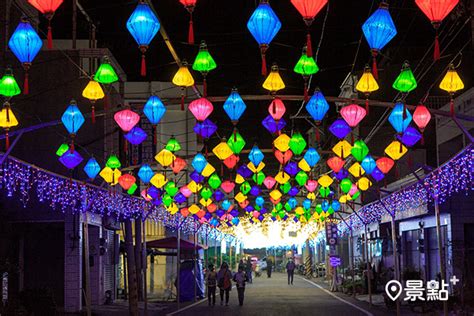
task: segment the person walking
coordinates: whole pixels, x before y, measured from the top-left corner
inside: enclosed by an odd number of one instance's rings
[[[288,276],[288,285],[293,284],[294,272],[296,266],[292,258],[291,257],[286,266],[286,268]]]
[[[268,257],[266,261],[267,263],[267,277],[270,278],[271,278],[272,271],[273,265],[273,261],[269,258]]]
[[[244,298],[245,286],[247,279],[247,278],[246,274],[243,268],[239,268],[238,272],[234,275],[233,279],[236,284],[238,296],[239,304],[241,307],[243,304]]]
[[[217,275],[217,284],[220,290],[220,305],[223,305],[224,299],[224,294],[225,296],[225,305],[228,306],[229,299],[229,295],[232,287],[231,279],[232,281],[232,274],[227,263],[223,262],[219,271]]]
[[[245,271],[246,273],[247,279],[249,283],[252,283],[252,263],[250,257],[248,257],[246,261]]]
[[[213,263],[208,266],[208,270],[206,274],[206,280],[208,295],[208,305],[211,306],[211,299],[212,301],[212,306],[215,306],[216,296],[217,277],[217,273],[214,268],[214,267]]]

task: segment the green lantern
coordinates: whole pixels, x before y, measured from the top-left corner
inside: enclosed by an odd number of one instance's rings
[[[300,58],[294,68],[294,72],[299,74],[303,76],[304,77],[308,77],[315,74],[319,71],[319,69],[313,57],[308,57],[306,51],[306,47],[304,47],[303,50],[302,54]]]
[[[261,206],[257,205],[255,205],[254,208],[256,211],[259,211],[263,208]]]
[[[240,187],[240,192],[241,190],[242,194],[247,195],[250,190],[251,190],[251,186],[248,181],[246,181],[242,183]]]
[[[169,181],[165,186],[165,190],[169,196],[173,197],[178,193],[179,189],[173,181]]]
[[[360,195],[360,191],[358,191],[354,193],[354,196],[353,194],[351,198],[354,200],[357,199]]]
[[[62,143],[58,149],[57,148],[56,155],[60,157],[66,152],[70,149],[69,148],[68,144],[64,143],[63,144]]]
[[[295,179],[296,181],[300,186],[304,186],[308,180],[309,177],[308,176],[304,171],[300,171],[296,174]]]
[[[11,69],[9,67],[5,72],[4,76],[0,79],[0,95],[7,97],[12,97],[20,94],[21,92],[17,82],[14,77]]]
[[[357,161],[361,162],[367,155],[369,153],[369,149],[363,140],[358,140],[356,141],[355,141],[353,146],[351,150],[351,153]]]
[[[127,190],[127,192],[129,195],[133,195],[136,191],[138,187],[136,183],[133,183],[131,187]]]
[[[407,93],[412,91],[413,90],[417,87],[417,83],[413,73],[410,68],[408,62],[405,62],[402,68],[401,72],[393,84],[393,88],[403,93]]]
[[[214,173],[209,177],[208,182],[209,186],[213,189],[215,190],[215,189],[219,188],[222,182],[219,176],[215,173]]]
[[[204,77],[209,72],[217,67],[217,65],[215,61],[209,52],[206,44],[205,41],[201,41],[199,51],[193,64],[192,67],[193,70],[201,72]]]
[[[261,171],[259,172],[255,174],[254,174],[252,178],[254,182],[258,185],[262,185],[266,177],[264,173]]]
[[[322,204],[317,204],[315,208],[315,212],[320,215],[323,211],[321,205]]]
[[[116,169],[121,167],[121,165],[120,161],[116,155],[111,155],[108,159],[106,163],[106,166],[112,169]]]
[[[94,80],[102,84],[110,84],[118,81],[118,77],[114,69],[111,65],[108,57],[106,56],[105,56],[94,77]]]
[[[280,185],[280,190],[281,190],[283,194],[287,194],[291,188],[291,186],[290,182],[286,182],[285,184]]]
[[[299,132],[295,132],[292,136],[289,142],[289,146],[294,155],[300,155],[304,150],[306,147],[307,143],[300,133]]]
[[[168,141],[165,147],[168,150],[172,152],[176,152],[180,150],[181,150],[181,146],[179,142],[176,138],[172,137],[168,140]]]
[[[278,212],[278,215],[281,216],[279,217],[283,219],[284,218],[286,214],[284,210],[282,210]]]
[[[162,198],[162,203],[167,207],[169,207],[173,202],[173,198],[169,195],[168,194],[164,194]]]
[[[283,208],[283,206],[281,202],[279,204],[278,202],[275,206],[275,208],[277,211],[281,211]]]
[[[326,213],[329,215],[335,214],[334,213],[334,211],[331,206],[327,211]]]
[[[211,197],[213,193],[211,189],[207,188],[203,188],[200,193],[201,197],[205,199],[206,200],[207,200]]]
[[[238,155],[242,151],[246,144],[246,143],[241,134],[236,131],[234,131],[233,135],[231,135],[227,141],[228,146],[229,146],[234,154]]]
[[[292,209],[289,203],[287,201],[284,206],[285,210],[288,212],[290,212]]]
[[[352,184],[351,180],[347,178],[345,178],[341,180],[340,185],[341,191],[346,194],[351,190]]]
[[[320,187],[319,192],[321,196],[321,197],[326,198],[330,193],[330,189],[327,187]]]

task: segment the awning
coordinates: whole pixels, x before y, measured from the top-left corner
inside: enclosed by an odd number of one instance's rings
[[[147,241],[146,246],[147,244],[147,248],[151,248],[172,249],[177,249],[178,240],[177,237],[167,237],[169,238],[165,238],[151,241]],[[191,242],[181,239],[180,242],[180,249],[186,251],[194,250],[194,244]],[[196,243],[196,248],[197,250],[202,249],[207,249],[207,247],[203,245],[197,244]]]

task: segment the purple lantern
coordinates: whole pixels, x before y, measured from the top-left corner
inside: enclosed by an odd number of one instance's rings
[[[206,212],[206,215],[205,213],[204,218],[206,218],[206,220],[210,220],[212,218],[212,214],[208,212]]]
[[[385,176],[377,167],[372,171],[371,176],[372,178],[378,182],[382,180]]]
[[[230,212],[230,216],[231,214],[234,218],[235,217],[239,215],[239,211],[237,209],[232,209]]]
[[[269,132],[273,134],[283,129],[286,125],[286,121],[282,118],[278,121],[276,121],[271,117],[273,116],[268,115],[262,122],[262,124]]]
[[[243,209],[248,213],[250,213],[254,211],[254,207],[250,205],[249,205]]]
[[[333,171],[333,173],[337,180],[341,181],[343,179],[348,177],[349,173],[346,169],[342,168],[339,172],[335,173]]]
[[[247,178],[250,177],[253,173],[246,165],[242,165],[238,168],[237,173],[240,174],[243,178]]]
[[[63,165],[69,169],[73,169],[81,163],[83,159],[82,157],[77,150],[73,151],[68,151],[63,154],[59,159],[59,160]]]
[[[293,186],[288,192],[288,195],[292,197],[296,196],[299,192],[299,189],[297,187]]]
[[[289,174],[289,175],[293,177],[300,171],[299,167],[298,167],[296,162],[292,161],[293,162],[289,162],[284,168],[284,171]]]
[[[196,134],[206,139],[210,138],[217,130],[217,127],[211,120],[207,119],[202,122],[197,122],[193,129]]]
[[[405,145],[409,147],[411,147],[415,145],[422,137],[422,136],[419,131],[415,128],[411,126],[408,126],[401,136],[397,134],[397,138]]]
[[[137,126],[135,126],[126,134],[123,136],[133,145],[138,145],[140,144],[146,139],[147,135],[145,131],[141,128]]]
[[[223,200],[225,196],[223,192],[219,190],[215,190],[217,191],[214,191],[212,197],[213,195],[214,200],[217,202],[219,202]]]
[[[265,208],[262,208],[259,212],[261,213],[259,214],[263,214],[262,215],[268,212],[267,211]]]
[[[219,209],[216,211],[216,215],[219,217],[222,217],[225,213],[225,211],[221,209]]]
[[[179,204],[186,202],[187,198],[180,192],[178,192],[174,197],[174,201]]]
[[[161,195],[161,193],[159,189],[153,186],[151,186],[151,187],[147,189],[147,195],[149,195],[152,199],[156,199],[157,197]]]
[[[259,195],[261,190],[260,190],[259,186],[255,186],[257,185],[253,186],[252,186],[251,190],[248,192],[253,196],[257,196]]]
[[[351,129],[349,125],[343,119],[339,118],[334,121],[329,128],[329,131],[335,136],[340,139],[342,139],[348,135],[351,131]]]
[[[197,183],[200,183],[204,181],[205,177],[203,176],[195,170],[190,174],[190,178]]]

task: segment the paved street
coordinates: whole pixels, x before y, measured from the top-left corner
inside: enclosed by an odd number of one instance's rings
[[[238,304],[237,295],[235,288],[231,291],[229,306],[220,306],[218,296],[215,307],[208,307],[207,301],[199,304],[173,315],[249,315],[268,316],[275,315],[282,316],[289,315],[293,316],[302,315],[349,315],[353,316],[362,315],[372,315],[370,312],[359,309],[353,304],[349,297],[346,302],[333,296],[329,293],[295,275],[294,285],[287,285],[286,274],[274,274],[270,280],[265,276],[255,279],[253,284],[248,284],[246,289],[244,306],[240,307]]]

